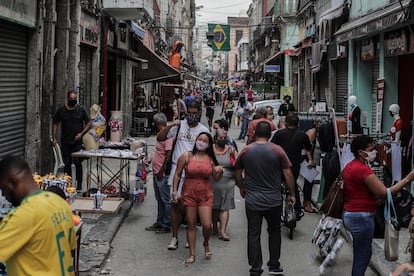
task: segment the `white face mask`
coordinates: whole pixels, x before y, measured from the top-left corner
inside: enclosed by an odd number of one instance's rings
[[[204,151],[207,149],[209,145],[203,141],[199,140],[200,141],[196,141],[196,146],[197,150]]]
[[[375,150],[373,150],[369,152],[363,151],[363,152],[367,154],[366,160],[370,162],[376,161],[375,160],[377,156],[377,151]]]

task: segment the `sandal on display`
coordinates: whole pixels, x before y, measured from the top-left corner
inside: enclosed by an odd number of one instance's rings
[[[185,260],[185,264],[191,264],[195,262],[195,257],[196,256],[192,255],[186,259]]]

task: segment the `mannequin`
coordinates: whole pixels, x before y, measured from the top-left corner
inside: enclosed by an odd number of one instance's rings
[[[352,134],[362,134],[361,121],[361,110],[357,105],[357,97],[355,96],[350,96],[348,99],[348,103],[351,109],[349,114],[348,117],[348,118],[351,122],[351,130]]]
[[[394,119],[393,123],[390,129],[391,139],[394,142],[400,142],[401,135],[402,123],[399,113],[400,112],[400,108],[398,104],[391,104],[389,107],[389,112],[390,114]]]
[[[93,104],[90,109],[90,113],[91,125],[90,129],[82,138],[83,143],[86,150],[95,150],[99,148],[99,146],[98,142],[104,131],[106,126],[106,121],[104,117],[100,112],[100,106],[96,104]]]
[[[152,96],[150,98],[150,105],[153,110],[158,111],[159,111],[160,105],[160,96],[159,98],[158,94],[152,94]]]

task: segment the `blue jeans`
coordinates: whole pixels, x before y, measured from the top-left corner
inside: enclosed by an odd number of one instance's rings
[[[371,258],[372,252],[372,241],[374,236],[375,220],[375,213],[363,212],[349,212],[345,211],[343,216],[344,226],[351,232],[353,239],[353,255],[352,276],[364,276],[366,270]]]
[[[247,133],[248,127],[251,120],[250,120],[247,118],[243,118],[242,124],[239,136],[238,138],[240,139],[244,139]]]
[[[280,264],[279,262],[281,249],[281,218],[282,206],[277,206],[264,211],[257,211],[246,208],[246,212],[248,224],[248,260],[251,267],[250,272],[251,276],[261,275],[263,271],[262,266],[263,262],[262,258],[261,241],[261,232],[263,217],[267,222],[268,226],[267,230],[269,237],[269,241],[268,245],[269,251],[269,260],[267,263],[270,269],[274,269],[279,268]]]
[[[161,181],[157,181],[157,174],[153,173],[153,181],[155,196],[157,203],[158,212],[157,215],[157,224],[165,228],[171,228],[171,221],[170,217],[171,211],[171,205],[170,186],[168,186],[168,177],[164,175]]]

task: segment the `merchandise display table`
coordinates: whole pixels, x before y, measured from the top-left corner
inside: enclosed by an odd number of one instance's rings
[[[125,187],[129,193],[130,182],[129,184],[130,165],[130,161],[139,160],[144,157],[144,154],[140,155],[133,154],[133,152],[129,150],[101,149],[96,150],[83,150],[72,153],[72,157],[83,158],[87,160],[86,188],[89,190],[92,182],[102,191],[106,190],[111,184],[118,183],[120,197],[122,196],[122,192]],[[109,165],[110,160],[118,162],[118,166]],[[96,166],[94,169],[91,162],[96,159]]]

